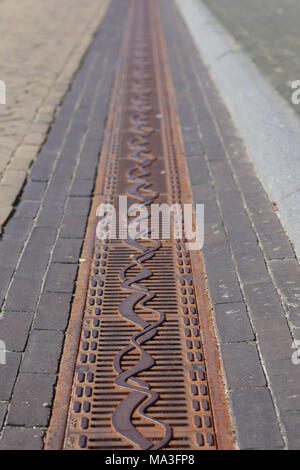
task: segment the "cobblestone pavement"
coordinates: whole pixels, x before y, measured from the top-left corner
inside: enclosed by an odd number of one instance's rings
[[[2,0],[0,4],[1,28],[1,41],[0,46],[1,66],[0,79],[6,83],[6,105],[0,105],[0,228],[11,212],[13,204],[24,183],[29,168],[46,136],[55,112],[71,81],[110,1],[85,0],[80,2],[74,0],[43,2],[36,0],[21,2],[14,0]]]
[[[257,178],[239,137],[219,95],[213,85],[172,0],[160,0],[161,14],[169,61],[176,93],[178,111],[194,202],[205,204],[205,242],[203,252],[210,296],[226,386],[238,449],[263,449],[300,448],[300,376],[298,366],[291,361],[293,339],[299,339],[300,317],[299,293],[300,289],[300,270],[291,246],[272,206]],[[128,4],[127,0],[112,0],[98,33],[58,112],[47,139],[29,173],[27,182],[17,204],[15,213],[5,226],[0,243],[0,300],[3,315],[0,321],[0,338],[6,342],[8,364],[0,366],[0,423],[2,427],[0,449],[41,449],[49,420],[66,327],[72,302],[83,239],[93,191],[95,177],[125,14]]]
[[[300,115],[300,107],[291,103],[291,82],[300,79],[300,66],[299,62],[300,52],[300,38],[299,29],[300,5],[297,0],[254,0],[250,2],[246,0],[205,0],[201,0],[210,9],[233,36],[236,41],[251,58],[257,66],[298,115]]]

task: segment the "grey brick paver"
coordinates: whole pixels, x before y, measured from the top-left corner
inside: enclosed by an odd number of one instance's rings
[[[16,264],[20,254],[22,247],[23,246],[21,242],[13,240],[3,240],[1,241],[0,250],[0,267],[3,268],[15,267]]]
[[[0,383],[0,401],[6,401],[10,400],[12,393],[14,385],[18,372],[21,360],[21,354],[14,352],[6,352],[6,365],[1,364]]]
[[[247,314],[245,305],[242,301],[238,303],[220,304],[214,306],[214,313],[218,331],[221,342],[227,343],[228,342],[251,341],[255,339],[248,315]]]
[[[10,406],[7,418],[7,425],[18,426],[47,426],[51,410],[50,405],[52,401],[56,376],[47,374],[39,374],[21,373],[18,378],[15,388],[14,394]]]
[[[276,417],[272,400],[269,390],[266,387],[249,389],[230,392],[230,397],[234,413],[234,419],[237,424],[237,439],[241,449],[261,449],[265,450],[272,449],[280,449],[284,447],[284,443],[282,438]]]
[[[65,263],[77,263],[80,255],[82,244],[82,239],[69,239],[59,238],[56,243],[56,244],[52,258],[52,262]]]
[[[15,277],[12,282],[10,289],[9,289],[5,303],[5,310],[8,311],[33,312],[34,311],[39,297],[41,284],[41,280],[36,279],[27,277]]]
[[[282,413],[282,419],[287,435],[287,436],[289,443],[289,449],[292,450],[299,450],[300,446],[300,411],[290,411],[292,412]]]
[[[64,217],[61,230],[60,235],[63,238],[84,238],[85,231],[86,225],[86,217],[83,216],[66,214]]]
[[[33,223],[33,219],[26,219],[19,217],[13,217],[13,218],[9,220],[5,227],[4,232],[6,240],[17,241],[24,242],[28,236],[31,229]]]
[[[71,264],[55,263],[51,263],[45,282],[44,289],[45,292],[61,292],[72,293],[74,289],[74,283],[76,278],[77,270],[77,265]]]
[[[222,356],[228,385],[230,390],[234,390],[244,388],[249,388],[261,386],[266,386],[266,380],[259,358],[257,349],[255,345],[245,342],[238,343],[230,343],[222,345]]]
[[[0,450],[41,450],[43,447],[43,438],[45,431],[41,429],[35,428],[8,427],[6,427],[3,432],[2,438],[0,442]]]
[[[67,205],[65,212],[66,214],[83,216],[87,216],[89,212],[90,208],[90,198],[86,197],[71,197]]]
[[[51,207],[43,207],[40,212],[37,221],[37,227],[43,227],[56,228],[60,225],[63,213],[63,207],[49,208]]]
[[[21,370],[23,372],[56,374],[58,369],[58,363],[61,353],[61,349],[63,341],[63,333],[59,331],[37,330],[33,330],[30,336],[29,340],[22,363]]]
[[[20,352],[24,350],[27,340],[32,322],[33,317],[31,313],[7,312],[0,320],[0,329],[1,339],[5,341],[7,351],[15,351]]]
[[[284,412],[291,411],[296,411],[300,409],[300,381],[299,366],[292,363],[290,356],[289,358],[278,360],[271,360],[266,362],[266,365],[272,388],[275,390],[277,403],[279,410]]]
[[[93,191],[94,183],[95,182],[91,179],[75,179],[70,193],[71,196],[79,196],[77,197],[85,196],[90,197]]]
[[[210,295],[213,303],[214,304],[229,302],[238,302],[242,300],[241,293],[237,277],[235,271],[223,271],[222,266],[218,266],[220,267],[214,272],[208,275],[208,283],[210,291]]]
[[[16,214],[18,216],[24,218],[34,218],[37,214],[40,204],[39,202],[33,201],[26,201],[22,202],[21,202],[17,209]]]
[[[26,185],[26,187],[23,193],[22,198],[29,200],[35,200],[39,201],[42,197],[44,193],[46,188],[46,184],[41,182],[37,182],[31,181]]]
[[[203,248],[203,252],[205,256],[205,260],[206,270],[207,273],[216,273],[216,271],[221,270],[225,271],[226,270],[230,271],[230,270],[234,271],[234,265],[231,253],[229,248],[224,238],[221,242],[217,243],[213,243],[205,244]]]
[[[65,330],[67,325],[68,320],[72,298],[72,294],[60,293],[43,293],[38,307],[36,317],[34,323],[34,328],[44,330]]]

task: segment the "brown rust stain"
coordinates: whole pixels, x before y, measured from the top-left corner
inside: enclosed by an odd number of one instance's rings
[[[96,210],[100,202],[110,203],[118,207],[118,195],[127,195],[129,205],[139,203],[148,207],[153,203],[183,204],[191,202],[191,197],[176,110],[175,99],[160,27],[156,0],[132,0],[128,15],[101,156],[96,188],[83,254],[84,261],[80,268],[71,320],[66,339],[53,413],[46,441],[46,449],[138,449],[149,450],[162,449],[232,449],[233,442],[205,278],[200,252],[187,251],[184,240],[151,240],[151,228],[146,229],[149,239],[99,239],[95,237],[97,223]],[[127,223],[137,222],[138,216],[128,214]]]

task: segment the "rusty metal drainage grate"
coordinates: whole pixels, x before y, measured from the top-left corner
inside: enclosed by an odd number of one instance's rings
[[[217,354],[211,324],[205,329],[210,314],[209,305],[201,292],[205,287],[198,254],[186,251],[184,241],[98,240],[91,241],[96,222],[95,207],[99,201],[117,204],[119,194],[128,195],[128,203],[185,203],[190,201],[179,132],[177,127],[174,101],[157,11],[156,0],[133,0],[129,8],[101,158],[94,204],[89,223],[89,230],[85,244],[85,253],[91,255],[88,274],[86,266],[82,267],[63,358],[53,414],[45,448],[86,449],[211,449],[232,447],[230,427],[220,376]],[[74,358],[74,331],[79,329],[80,321],[73,318],[78,312],[84,315],[75,367],[70,357]],[[202,340],[208,338],[208,354]],[[210,379],[209,355],[213,358]],[[72,391],[67,376],[73,379]],[[84,276],[88,279],[87,290],[84,282]],[[65,407],[67,402],[69,406],[68,416]],[[85,306],[81,300],[84,292]],[[69,401],[68,390],[72,393]]]

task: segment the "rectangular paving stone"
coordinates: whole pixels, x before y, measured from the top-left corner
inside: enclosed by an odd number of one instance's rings
[[[33,330],[30,336],[21,367],[22,372],[40,373],[53,374],[57,373],[59,359],[61,354],[61,350],[63,342],[63,333],[59,331],[37,330]]]
[[[265,387],[256,388],[241,390],[230,392],[230,396],[237,433],[237,438],[240,449],[245,450],[249,449],[256,450],[265,450],[280,449],[284,447],[284,443],[280,431],[271,396],[269,390]]]
[[[270,280],[266,282],[261,282],[249,284],[245,284],[243,288],[251,316],[254,320],[259,319],[267,319],[284,318],[284,313],[281,304],[274,286]]]
[[[82,243],[83,243],[81,239],[73,239],[69,238],[67,239],[63,238],[59,238],[56,243],[54,251],[52,257],[52,262],[65,263],[78,263],[79,258],[81,253]]]
[[[257,237],[251,226],[247,217],[242,208],[241,211],[237,210],[233,216],[234,212],[226,215],[223,213],[225,223],[229,238],[233,245],[237,243],[245,242],[247,241],[258,245]]]
[[[45,292],[61,292],[72,293],[74,288],[74,283],[76,278],[78,266],[74,264],[70,264],[52,263],[50,266],[45,282],[44,289]]]
[[[71,197],[77,196],[80,197],[84,196],[88,197],[92,196],[94,185],[94,180],[90,179],[91,180],[81,179],[75,178],[70,194]]]
[[[216,201],[210,201],[205,203],[204,211],[205,215],[204,216],[205,218],[204,223],[205,221],[205,226],[208,224],[224,225],[218,205]]]
[[[16,211],[16,215],[17,217],[28,218],[35,218],[36,215],[40,206],[40,202],[32,201],[22,201],[18,206]]]
[[[224,160],[225,161],[221,160],[217,161],[210,161],[210,168],[214,182],[215,182],[215,186],[218,191],[224,191],[236,189],[236,184],[233,178],[232,172],[228,162]]]
[[[223,243],[225,246],[228,245],[228,240],[224,228],[221,223],[209,222],[208,223],[206,219],[205,221],[204,232],[204,248],[208,247],[209,245],[213,245]],[[205,218],[205,211],[204,213],[204,220]]]
[[[276,282],[281,289],[289,289],[294,287],[298,287],[300,284],[300,267],[295,258],[289,260],[276,260],[270,261],[270,267],[274,277],[275,277]]]
[[[266,361],[266,367],[270,382],[273,392],[276,397],[276,402],[279,409],[284,412],[291,411],[296,411],[300,409],[300,371],[299,364],[294,364],[292,361],[292,355],[295,349],[290,348],[291,354],[288,359]]]
[[[16,265],[22,249],[23,248],[23,244],[24,243],[13,240],[0,240],[0,267],[2,268],[6,268],[15,267],[15,264]]]
[[[193,185],[191,189],[192,189],[193,202],[197,204],[202,204],[210,201],[214,201],[216,200],[216,196],[213,187],[208,183],[203,183],[205,184],[201,184]]]
[[[18,378],[10,405],[7,420],[7,426],[47,426],[51,410],[51,406],[53,398],[54,386],[56,382],[56,375],[31,373],[21,373]]]
[[[37,252],[41,254],[45,254],[49,255],[50,248],[54,245],[56,237],[57,232],[56,228],[35,227],[31,235],[25,250],[24,252],[32,253]]]
[[[285,232],[281,231],[282,232],[267,232],[260,234],[260,238],[263,245],[264,252],[265,252],[268,259],[271,260],[281,259],[288,258],[293,258],[295,255],[293,249],[289,240]]]
[[[31,313],[11,312],[7,312],[4,316],[0,318],[0,333],[1,339],[5,341],[7,351],[15,351],[20,352],[24,350],[26,344],[30,329],[33,317]]]
[[[53,164],[52,162],[44,162],[39,160],[39,157],[37,157],[37,161],[36,162],[33,166],[30,173],[30,179],[33,181],[42,182],[48,182],[51,176]]]
[[[243,284],[249,283],[266,282],[271,278],[269,274],[263,257],[261,253],[253,253],[251,254],[236,258],[237,265],[240,276]]]
[[[232,232],[229,232],[230,242],[232,251],[236,259],[242,259],[244,256],[256,254],[262,254],[262,252],[257,240],[255,236],[248,236],[244,239],[243,237],[239,239],[230,237],[231,233]]]
[[[94,180],[96,175],[97,167],[97,162],[95,156],[93,156],[89,158],[85,158],[82,162],[79,163],[77,170],[77,174],[79,178],[84,179],[89,179]]]
[[[183,142],[186,143],[190,143],[197,142],[200,140],[199,133],[197,129],[192,129],[194,130],[184,131],[182,132]],[[183,90],[184,95],[183,96],[183,101],[186,102],[188,101],[188,95],[186,92],[186,90]],[[177,102],[179,98],[179,97],[177,93]]]
[[[249,318],[247,314],[246,308],[244,303],[240,302],[239,303],[221,304],[214,305],[214,314],[220,339],[225,343],[230,342],[251,341],[255,339]]]
[[[28,235],[33,224],[33,220],[31,219],[27,219],[20,217],[16,217],[14,216],[6,225],[4,231],[4,238],[7,240],[24,242],[28,236]]]
[[[202,144],[199,138],[197,141],[193,142],[185,142],[184,144],[184,148],[186,157],[199,156],[203,156],[205,152]]]
[[[22,257],[19,265],[16,272],[16,275],[21,278],[26,279],[26,275],[28,277],[30,272],[30,280],[42,280],[46,272],[49,260],[49,251],[45,253],[41,253],[37,250],[28,250],[27,248]]]
[[[244,388],[248,388],[262,386],[266,386],[266,379],[261,365],[256,345],[245,342],[240,342],[238,343],[228,343],[222,345],[222,355],[224,367],[225,369],[227,382],[230,390],[234,390]]]
[[[37,221],[37,227],[43,227],[56,228],[60,225],[63,213],[63,207],[43,207],[40,212]]]
[[[238,302],[242,301],[241,293],[237,278],[236,273],[232,271],[223,271],[221,266],[219,271],[215,273],[208,273],[208,281],[211,299],[213,304],[231,302]]]
[[[46,183],[42,182],[28,181],[26,185],[22,195],[22,199],[27,200],[33,200],[40,201],[45,191],[46,187]]]
[[[281,419],[287,435],[288,447],[289,450],[300,450],[300,411],[291,411],[281,414]]]
[[[205,137],[204,135],[202,140],[204,147],[207,158],[209,161],[220,160],[224,160],[227,158],[223,147],[221,143],[216,142],[210,143],[206,143],[205,141]]]
[[[86,216],[89,214],[91,201],[89,197],[70,197],[65,212],[67,214],[81,216]]]
[[[264,361],[282,359],[287,359],[291,357],[291,345],[293,340],[289,326],[286,318],[282,316],[283,317],[276,317],[264,319],[254,319],[254,324],[257,336],[258,344]]]
[[[45,197],[43,201],[43,206],[46,207],[56,207],[56,205],[65,205],[65,203],[69,190],[69,184],[71,183],[65,183],[67,184],[61,183],[63,184],[56,184],[48,188]]]
[[[224,218],[235,221],[235,226],[244,224],[245,225],[250,225],[248,217],[247,217],[240,192],[236,189],[232,190],[218,191],[219,202],[221,207]]]
[[[2,438],[0,442],[0,450],[42,450],[43,446],[43,438],[45,431],[41,429],[35,428],[8,427],[6,427],[3,432]]]
[[[209,183],[211,178],[210,177],[206,163],[203,158],[203,157],[198,156],[194,156],[187,159],[187,166],[189,170],[190,181],[192,185],[196,185],[200,184]]]
[[[0,364],[1,371],[0,376],[0,401],[9,401],[11,397],[14,385],[18,372],[21,360],[21,354],[14,352],[6,352],[6,364]]]
[[[232,256],[229,248],[228,243],[221,242],[214,244],[204,244],[203,253],[205,261],[206,272],[211,273],[217,272],[221,270],[220,269],[224,271],[228,270],[234,271],[234,266]]]
[[[18,277],[15,277],[13,280],[8,293],[5,305],[5,311],[34,312],[36,305],[40,292],[41,284],[42,280]]]
[[[63,219],[60,235],[63,238],[84,238],[85,234],[87,220],[86,217],[74,215],[66,214]]]
[[[34,323],[34,329],[55,330],[65,330],[68,322],[69,317],[72,298],[72,294],[60,293],[43,293],[37,309],[37,312]]]

